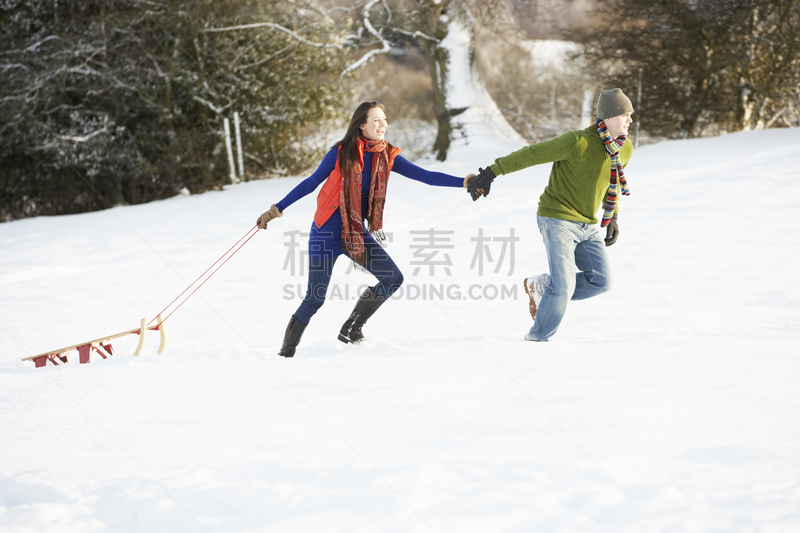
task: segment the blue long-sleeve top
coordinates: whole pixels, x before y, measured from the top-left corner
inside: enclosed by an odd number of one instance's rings
[[[309,256],[316,258],[331,258],[342,254],[342,224],[341,217],[337,211],[319,229],[312,220],[309,242]],[[313,192],[334,170],[339,149],[334,148],[328,152],[315,172],[299,184],[275,205],[281,212],[300,199]],[[463,186],[463,179],[449,174],[428,171],[412,163],[399,155],[395,157],[392,171],[414,180],[434,186],[459,188]],[[365,152],[362,176],[362,220],[367,216],[372,164],[372,152]],[[365,242],[374,240],[365,227],[364,234]]]

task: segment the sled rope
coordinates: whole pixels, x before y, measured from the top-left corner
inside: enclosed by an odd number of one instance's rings
[[[138,356],[142,351],[147,331],[158,331],[160,336],[160,342],[157,352],[159,356],[163,351],[166,339],[164,325],[164,321],[168,318],[234,255],[258,232],[258,224],[252,228],[190,285],[149,323],[145,325],[146,319],[142,317],[140,327],[130,330],[36,355],[31,357],[24,358],[23,361],[33,361],[36,367],[45,367],[49,365],[60,365],[69,364],[76,361],[69,358],[68,353],[77,350],[79,364],[85,364],[91,362],[93,353],[105,359],[115,353],[109,341],[134,334],[139,335],[138,345],[133,355]],[[168,309],[202,279],[204,279],[179,304],[170,311],[166,318],[162,318],[162,314]],[[156,325],[151,327],[150,324],[157,321]]]
[[[148,323],[148,327],[151,324],[177,301],[211,270],[218,263],[221,261],[223,262],[210,274],[190,293],[173,309],[162,319],[159,325],[162,324],[181,306],[232,257],[254,236],[258,233],[258,225],[255,225],[203,273],[194,281],[180,294]]]

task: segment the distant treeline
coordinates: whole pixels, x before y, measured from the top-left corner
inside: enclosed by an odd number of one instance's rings
[[[417,118],[439,123],[438,145],[449,138],[449,117],[463,110],[447,108],[448,74],[444,42],[451,17],[462,16],[483,27],[485,83],[509,121],[531,141],[577,126],[585,90],[620,87],[634,100],[636,129],[651,139],[702,136],[731,131],[800,125],[800,0],[595,0],[596,10],[583,14],[584,30],[566,29],[561,37],[581,44],[580,74],[544,72],[532,66],[530,48],[520,44],[527,30],[544,16],[546,2],[539,0],[199,0],[7,0],[0,7],[0,221],[30,216],[83,212],[168,197],[186,188],[195,193],[220,187],[230,181],[223,129],[223,120],[241,114],[245,162],[249,176],[285,175],[306,169],[323,147],[300,142],[325,120],[346,118],[354,96],[339,78],[373,56],[388,69],[373,68],[356,97],[380,96],[393,102],[392,119],[405,107],[402,99],[431,94],[433,116]],[[411,84],[420,76],[391,66],[391,57],[412,48],[426,60],[430,85],[425,91]],[[348,50],[361,57],[349,64]],[[446,158],[446,145],[437,155]]]
[[[596,66],[595,74],[609,86],[625,87],[628,93],[635,97],[641,79],[642,105],[633,118],[646,120],[645,128],[650,135],[682,138],[734,131],[775,127],[800,126],[800,0],[613,0],[601,4],[600,16],[603,23],[578,38],[584,45],[587,63]]]

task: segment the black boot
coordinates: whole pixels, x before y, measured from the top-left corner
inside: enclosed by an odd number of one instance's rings
[[[296,348],[299,343],[306,326],[298,321],[293,314],[286,329],[282,347],[280,350],[278,355],[289,358],[294,356]]]
[[[359,343],[365,338],[361,330],[366,321],[371,317],[384,302],[373,291],[371,286],[360,296],[350,316],[341,328],[338,339],[345,343]]]

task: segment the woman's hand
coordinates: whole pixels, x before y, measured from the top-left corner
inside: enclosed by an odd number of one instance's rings
[[[257,220],[257,224],[260,229],[267,229],[267,223],[274,219],[282,216],[282,212],[279,211],[279,210],[274,203],[268,211],[259,216]]]
[[[474,177],[475,179],[476,174],[472,173],[467,175],[464,179],[463,186],[465,189],[469,189],[469,187],[473,179]]]

